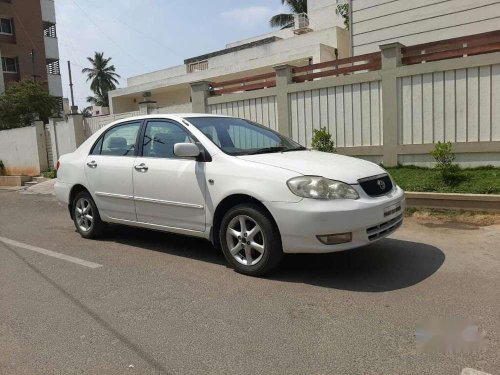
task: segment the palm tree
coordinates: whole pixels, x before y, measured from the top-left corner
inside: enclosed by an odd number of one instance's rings
[[[90,106],[83,108],[80,113],[85,118],[93,117],[92,116],[92,107]]]
[[[104,95],[97,93],[96,92],[94,96],[88,96],[86,101],[94,106],[108,107],[109,105],[109,101],[108,92]]]
[[[119,84],[117,78],[121,78],[115,71],[116,69],[114,65],[108,65],[112,58],[104,58],[104,53],[95,52],[94,58],[88,57],[87,60],[92,64],[92,68],[86,68],[82,69],[82,73],[87,74],[87,82],[91,81],[90,89],[95,93],[96,97],[89,97],[87,101],[94,104],[98,101],[108,106],[109,102],[108,96],[108,92],[115,89],[117,84]]]
[[[296,14],[307,13],[307,0],[281,0],[283,5],[287,5],[290,9],[292,13],[286,14],[279,14],[274,16],[270,19],[270,23],[271,27],[275,27],[288,28],[293,26],[294,22],[294,15]]]

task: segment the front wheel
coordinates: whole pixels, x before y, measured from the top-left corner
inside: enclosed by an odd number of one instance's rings
[[[227,212],[222,221],[221,226],[220,238],[223,252],[227,260],[234,269],[241,273],[252,276],[261,276],[270,272],[279,265],[283,257],[283,254],[280,235],[275,223],[271,220],[263,209],[256,205],[251,205],[245,204],[233,207]]]
[[[73,201],[73,216],[75,227],[82,237],[89,239],[92,239],[97,237],[103,233],[106,227],[106,223],[102,222],[96,205],[91,195],[88,192],[85,191],[78,193]]]

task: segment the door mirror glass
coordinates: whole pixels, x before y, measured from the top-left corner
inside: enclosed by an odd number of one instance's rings
[[[187,157],[194,158],[199,156],[200,155],[200,151],[197,145],[192,143],[176,143],[174,146],[174,152],[175,156],[180,157]]]

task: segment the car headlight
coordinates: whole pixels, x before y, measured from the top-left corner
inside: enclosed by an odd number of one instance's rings
[[[307,198],[328,200],[339,199],[358,199],[359,196],[355,189],[351,186],[345,183],[316,176],[302,176],[293,178],[287,181],[287,184],[292,193],[303,198]]]

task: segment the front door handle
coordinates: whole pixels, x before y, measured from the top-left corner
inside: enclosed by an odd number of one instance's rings
[[[87,165],[88,167],[96,169],[95,168],[97,167],[97,163],[94,161],[90,161],[92,162],[88,162]]]
[[[134,166],[135,169],[140,172],[144,172],[143,173],[148,171],[148,167],[143,163],[142,163],[139,165]]]

